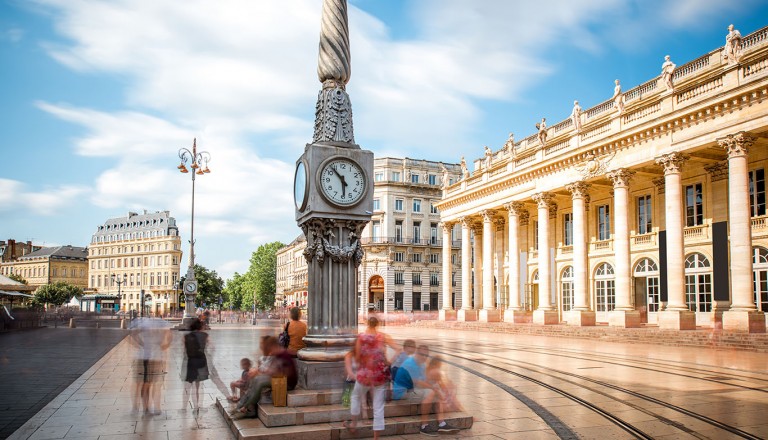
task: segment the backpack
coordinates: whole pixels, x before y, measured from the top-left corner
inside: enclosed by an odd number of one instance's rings
[[[279,335],[278,339],[279,345],[283,347],[284,348],[288,348],[288,347],[290,343],[290,337],[288,331],[288,329],[290,322],[287,322],[283,332]]]

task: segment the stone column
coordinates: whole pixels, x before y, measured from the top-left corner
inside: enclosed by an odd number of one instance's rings
[[[695,329],[695,314],[688,309],[685,299],[684,258],[683,213],[681,178],[682,168],[687,157],[678,151],[660,156],[655,162],[664,168],[665,176],[665,223],[667,239],[667,281],[668,301],[665,310],[658,314],[658,323],[660,328],[683,330]]]
[[[751,218],[748,179],[748,151],[755,139],[744,131],[717,140],[728,153],[728,198],[729,196],[728,213],[730,244],[731,308],[723,314],[723,330],[728,330],[755,333],[766,333],[766,323],[764,314],[758,311],[754,303],[751,230]]]
[[[553,194],[542,192],[533,195],[533,200],[537,203],[538,213],[538,270],[539,274],[538,295],[539,306],[533,313],[533,322],[536,324],[558,324],[558,314],[551,304],[551,267],[549,255],[549,224],[550,208],[553,203]]]
[[[508,266],[509,276],[508,287],[509,297],[507,309],[504,313],[504,322],[523,323],[527,322],[526,315],[521,306],[520,277],[519,218],[525,210],[524,205],[520,202],[512,202],[504,206],[508,212],[509,245],[508,260]]]
[[[640,314],[631,304],[631,270],[628,211],[629,203],[628,190],[629,184],[634,172],[623,168],[607,173],[607,177],[614,183],[614,235],[613,239],[615,271],[615,289],[616,297],[615,309],[609,313],[609,326],[628,328],[640,326]]]
[[[452,300],[452,270],[451,251],[452,247],[451,236],[451,231],[454,223],[448,222],[444,222],[440,225],[442,229],[442,284],[443,306],[439,313],[439,319],[443,321],[452,320],[456,320],[456,312],[453,307]]]
[[[574,308],[566,314],[567,325],[586,326],[594,326],[596,322],[596,314],[589,306],[588,272],[587,229],[587,205],[589,201],[589,193],[590,185],[584,182],[576,182],[565,187],[572,194],[573,230],[573,243],[574,293]]]
[[[477,315],[471,306],[472,278],[472,269],[471,254],[472,250],[471,237],[471,232],[472,222],[465,217],[460,220],[462,231],[461,253],[462,275],[462,306],[457,315],[458,321],[476,321]]]
[[[495,308],[493,302],[493,288],[494,284],[493,267],[493,249],[494,229],[493,218],[496,212],[492,210],[485,210],[480,213],[483,219],[482,228],[482,303],[482,308],[478,307],[480,309],[479,320],[485,322],[495,322],[499,321],[500,317],[498,312]]]
[[[475,223],[473,227],[474,237],[474,252],[473,256],[474,260],[473,268],[474,280],[474,305],[473,310],[478,311],[483,308],[483,298],[482,294],[483,284],[483,275],[482,271],[483,267],[483,249],[482,228],[482,224]]]

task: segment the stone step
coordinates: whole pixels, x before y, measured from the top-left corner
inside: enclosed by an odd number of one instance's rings
[[[258,417],[267,427],[271,427],[336,422],[347,420],[350,415],[350,409],[339,404],[297,407],[275,407],[271,404],[259,404]],[[385,418],[394,417],[411,416],[420,415],[420,405],[418,401],[413,401],[405,400],[387,402],[385,406]]]
[[[319,423],[291,426],[267,427],[257,418],[234,420],[230,417],[227,411],[227,404],[217,400],[217,406],[224,416],[230,429],[238,440],[294,440],[301,439],[328,440],[362,438],[373,437],[372,420],[364,420],[358,423],[357,431],[354,435],[339,422]],[[420,416],[400,416],[398,417],[385,417],[385,430],[379,434],[385,436],[415,434],[419,433],[420,423]],[[462,429],[470,429],[473,424],[473,416],[463,412],[445,413],[447,423]],[[433,418],[431,423],[436,423]]]
[[[341,404],[342,390],[305,390],[297,389],[288,392],[287,397],[287,407],[299,407],[323,405],[336,404]]]

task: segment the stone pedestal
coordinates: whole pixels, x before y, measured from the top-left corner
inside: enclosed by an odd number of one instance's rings
[[[175,330],[186,331],[190,331],[191,329],[191,324],[198,318],[194,317],[183,317],[180,323],[173,327],[171,328]]]
[[[641,316],[639,311],[632,310],[628,311],[622,310],[616,310],[609,312],[609,327],[633,328],[637,328],[641,326]],[[694,328],[695,326],[695,316],[694,318]]]
[[[449,310],[443,309],[442,308],[439,312],[439,320],[444,321],[456,321],[457,319],[457,311],[448,309]]]
[[[722,327],[724,331],[733,331],[753,333],[766,333],[766,319],[764,313],[757,311],[725,311],[722,315]]]
[[[564,313],[564,318],[567,322],[568,325],[575,326],[596,326],[596,313],[592,311],[586,310],[572,310]]]
[[[531,313],[523,310],[512,310],[508,309],[504,311],[504,321],[515,324],[524,324],[532,322],[532,318]]]
[[[660,329],[681,330],[695,330],[696,326],[696,322],[695,313],[687,310],[683,311],[672,311],[668,310],[666,311],[662,311],[658,313],[658,324]]]
[[[488,310],[484,309],[479,311],[479,315],[478,320],[482,322],[501,322],[501,310],[491,309]]]
[[[299,379],[298,387],[307,390],[343,389],[344,382],[346,375],[344,361],[332,362],[320,362],[297,360],[297,367]]]
[[[551,325],[559,323],[559,319],[558,312],[554,310],[535,310],[533,313],[533,323],[541,325]]]
[[[457,316],[457,320],[460,321],[477,321],[478,317],[478,311],[476,310],[462,309],[458,311]]]

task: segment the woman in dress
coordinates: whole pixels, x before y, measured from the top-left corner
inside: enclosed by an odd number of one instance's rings
[[[351,409],[352,421],[345,425],[354,432],[357,420],[361,413],[361,405],[367,392],[372,392],[373,413],[374,417],[373,424],[374,439],[379,439],[379,432],[384,430],[384,408],[390,375],[390,369],[386,354],[387,345],[397,352],[401,349],[388,335],[377,331],[378,321],[377,317],[371,316],[368,320],[366,331],[358,336],[354,350],[358,367],[356,375],[356,382],[353,389],[351,399]]]
[[[189,398],[189,394],[192,383],[195,383],[195,402],[194,409],[199,411],[200,403],[200,382],[209,379],[209,373],[205,351],[209,343],[208,333],[202,332],[203,324],[199,319],[195,319],[190,327],[191,331],[184,336],[184,341],[186,360],[186,364],[184,370],[184,376],[185,384],[183,394],[183,400],[185,408]]]

